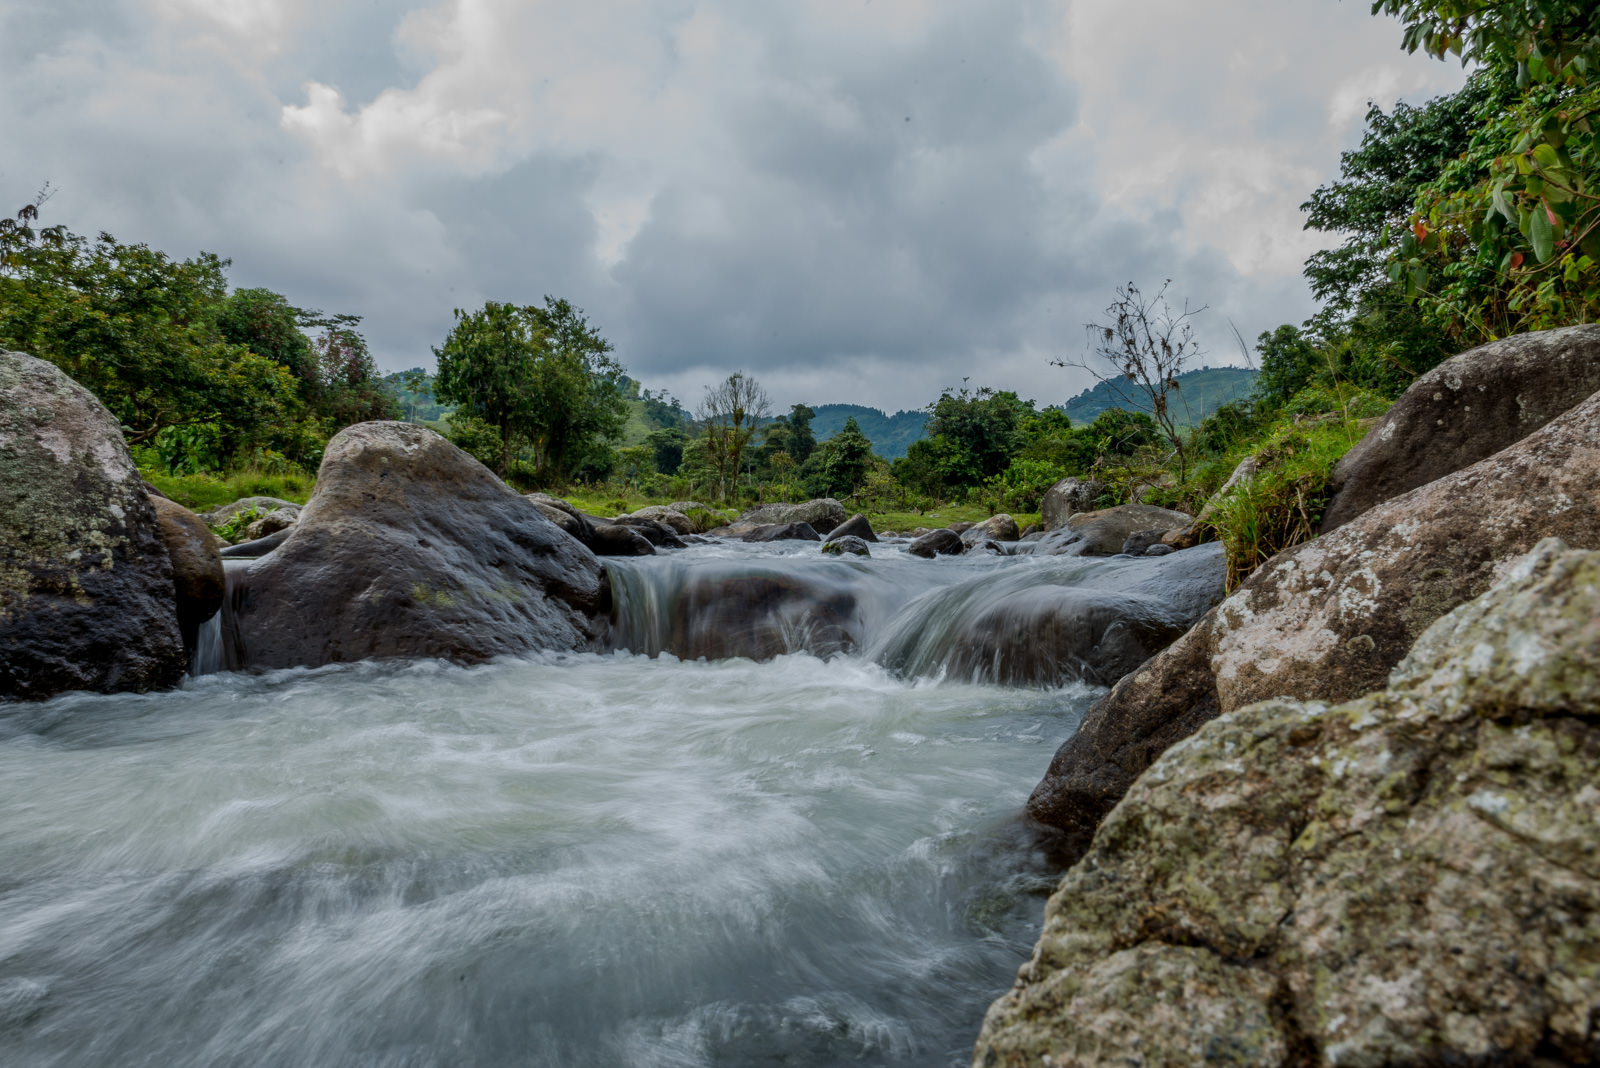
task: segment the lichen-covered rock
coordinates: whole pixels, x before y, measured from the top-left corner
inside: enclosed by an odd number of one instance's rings
[[[1514,336],[1454,356],[1419,378],[1355,447],[1340,460],[1329,483],[1333,494],[1324,512],[1322,530],[1328,533],[1376,505],[1475,463],[1526,437],[1600,390],[1600,325],[1583,325]]]
[[[153,508],[122,438],[118,422],[98,400],[53,365],[21,353],[0,351],[0,699],[42,699],[67,690],[140,691],[170,687],[182,679],[187,662],[177,620],[172,569]]]
[[[268,496],[249,496],[224,505],[217,506],[209,510],[201,517],[206,524],[214,529],[225,525],[244,512],[253,511],[260,515],[282,510],[290,510],[292,514],[297,514],[301,506],[289,501]]]
[[[1516,564],[1491,591],[1433,624],[1393,673],[1387,689],[1339,706],[1276,699],[1234,710],[1167,751],[1135,784],[1049,901],[1040,942],[1013,989],[990,1009],[975,1051],[974,1065],[1363,1065],[1595,1063],[1600,1047],[1600,778],[1600,552],[1570,551],[1553,539]]]
[[[234,578],[233,601],[244,666],[257,669],[318,665],[377,657],[438,657],[471,664],[500,654],[584,648],[603,631],[607,588],[596,556],[470,456],[425,427],[396,422],[367,422],[344,429],[328,443],[312,497],[285,542]]]
[[[1167,530],[1188,527],[1194,519],[1185,513],[1146,504],[1127,504],[1092,512],[1073,514],[1064,527],[1051,531],[1036,543],[1036,553],[1043,555],[1114,555],[1120,552],[1127,539],[1135,533],[1152,529]]]
[[[847,554],[865,557],[871,557],[870,549],[866,540],[854,535],[846,535],[842,537],[832,537],[822,545],[822,552],[831,555],[842,555]]]
[[[828,534],[845,521],[848,513],[841,503],[832,498],[820,498],[797,504],[771,504],[759,506],[744,512],[733,526],[740,527],[767,526],[800,523],[807,524],[820,534]]]
[[[227,588],[221,553],[222,543],[198,515],[163,497],[150,497],[173,571],[176,613],[185,648],[193,653],[199,626],[209,620],[220,608]]]
[[[1518,443],[1470,467],[1373,508],[1339,529],[1278,555],[1260,568],[1191,632],[1127,677],[1087,714],[1079,731],[1060,748],[1027,804],[1031,816],[1066,833],[1065,856],[1075,856],[1122,793],[1161,751],[1218,713],[1275,696],[1338,701],[1378,689],[1421,632],[1448,611],[1484,591],[1503,568],[1546,536],[1557,536],[1578,547],[1600,549],[1600,398],[1597,394]]]
[[[1096,481],[1070,476],[1060,480],[1045,493],[1041,501],[1041,526],[1046,531],[1051,531],[1064,527],[1074,514],[1093,511],[1097,500],[1104,493],[1105,487]]]

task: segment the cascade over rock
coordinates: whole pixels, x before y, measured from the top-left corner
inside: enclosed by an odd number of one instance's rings
[[[1417,379],[1364,438],[1339,461],[1329,482],[1332,496],[1324,512],[1322,532],[1332,531],[1379,503],[1475,463],[1520,440],[1600,390],[1600,325],[1588,324],[1519,335],[1496,341],[1454,356]]]
[[[1139,778],[1049,900],[1041,939],[1013,989],[990,1008],[975,1050],[973,1065],[1258,1065],[1589,1064],[1599,1060],[1600,960],[1600,809],[1593,803],[1600,756],[1600,552],[1570,551],[1553,538],[1508,569],[1494,588],[1431,625],[1377,693],[1339,706],[1274,699],[1232,710],[1162,756]]]
[[[584,648],[602,632],[607,588],[596,556],[470,456],[427,428],[398,422],[368,422],[343,430],[328,443],[314,493],[286,540],[237,579],[232,593],[243,664],[250,669],[310,666],[376,657],[436,657],[470,663],[507,653]]]
[[[68,690],[139,691],[172,687],[182,678],[188,664],[179,628],[172,565],[156,514],[124,442],[118,421],[95,397],[53,365],[22,353],[0,351],[0,699],[43,699]]]
[[[1600,548],[1600,394],[1596,394],[1521,441],[1461,471],[1376,506],[1337,530],[1273,557],[1186,635],[1124,680],[1088,712],[1079,731],[1061,747],[1027,804],[1031,816],[1066,833],[1066,854],[1080,855],[1101,820],[1156,755],[1219,713],[1272,697],[1344,701],[1379,687],[1419,634],[1443,614],[1482,592],[1509,562],[1549,535],[1581,548]]]

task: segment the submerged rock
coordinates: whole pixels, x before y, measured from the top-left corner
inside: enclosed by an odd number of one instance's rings
[[[68,690],[108,692],[153,690],[176,685],[188,663],[178,622],[172,567],[156,514],[122,438],[118,421],[96,398],[53,365],[21,353],[0,351],[0,699],[43,699]]]
[[[1552,540],[1510,569],[1494,589],[1433,623],[1379,693],[1339,706],[1276,699],[1233,710],[1163,756],[1136,782],[1050,900],[1040,942],[1013,989],[990,1009],[975,1051],[975,1065],[1251,1064],[1588,1064],[1600,1058],[1600,974],[1591,962],[1600,958],[1600,815],[1593,798],[1600,768],[1600,553],[1569,551]]]
[[[245,667],[259,669],[317,665],[376,657],[438,657],[470,664],[504,653],[582,649],[601,633],[607,595],[600,563],[589,550],[467,454],[424,427],[395,422],[369,422],[343,429],[327,445],[314,494],[286,541],[235,581],[235,614]]]
[[[842,537],[831,537],[822,545],[822,553],[836,555],[848,554],[867,557],[871,555],[868,543],[863,539],[854,535],[846,535]]]
[[[1600,325],[1583,325],[1513,336],[1456,355],[1418,378],[1363,439],[1340,460],[1329,483],[1332,496],[1324,512],[1322,532],[1331,532],[1377,504],[1471,465],[1528,436],[1600,390]]]
[[[1114,555],[1120,553],[1128,538],[1137,533],[1153,530],[1165,531],[1190,525],[1193,518],[1184,513],[1145,504],[1127,504],[1097,511],[1074,514],[1064,527],[1051,531],[1035,544],[1038,555]]]
[[[1583,548],[1600,548],[1600,393],[1520,442],[1462,471],[1377,506],[1341,528],[1272,558],[1190,632],[1125,680],[1090,710],[1078,732],[1061,747],[1027,805],[1032,817],[1064,832],[1066,855],[1081,853],[1099,822],[1155,756],[1217,714],[1273,696],[1342,701],[1378,688],[1417,637],[1440,616],[1483,591],[1509,562],[1551,534]]]

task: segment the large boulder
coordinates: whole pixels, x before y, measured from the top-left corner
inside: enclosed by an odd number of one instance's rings
[[[470,456],[427,428],[399,422],[368,422],[344,429],[328,443],[313,495],[286,541],[235,578],[233,601],[244,666],[255,669],[307,666],[377,657],[437,657],[471,664],[502,654],[585,648],[602,633],[608,588],[596,556]]]
[[[603,523],[588,528],[585,544],[599,556],[646,556],[655,554],[654,545],[645,534],[626,524]]]
[[[1127,678],[1090,710],[1078,732],[1061,747],[1027,805],[1031,816],[1066,833],[1065,855],[1081,854],[1095,828],[1132,782],[1164,749],[1216,715],[1268,697],[1342,701],[1376,689],[1420,633],[1442,615],[1485,590],[1499,571],[1547,535],[1584,548],[1600,548],[1600,393],[1526,438],[1478,464],[1379,505],[1339,529],[1273,557],[1183,638]]]
[[[1041,501],[1041,525],[1045,532],[1063,528],[1074,514],[1094,511],[1096,502],[1104,491],[1104,486],[1096,481],[1070,476],[1060,480],[1045,493]]]
[[[694,534],[694,526],[692,521],[684,512],[672,507],[657,505],[642,508],[621,519],[649,520],[666,525],[680,536]]]
[[[1590,1064],[1600,1061],[1600,881],[1600,813],[1594,787],[1600,773],[1600,553],[1569,551],[1550,541],[1508,571],[1500,585],[1428,628],[1381,692],[1338,706],[1277,699],[1236,709],[1164,755],[1140,778],[1050,899],[1039,944],[1014,986],[987,1014],[974,1065],[1489,1065]]]
[[[758,543],[791,540],[816,541],[821,540],[819,533],[806,522],[786,522],[759,526],[742,534],[742,541]]]
[[[1150,530],[1167,530],[1186,527],[1192,523],[1192,517],[1184,513],[1146,504],[1126,504],[1102,510],[1073,514],[1065,526],[1049,532],[1034,545],[1038,555],[1117,555],[1132,534]]]
[[[221,607],[225,591],[225,574],[220,551],[223,544],[198,515],[163,497],[150,497],[160,532],[167,549],[174,576],[176,616],[185,646],[192,654],[200,625],[211,619]]]
[[[1332,531],[1381,502],[1465,468],[1526,437],[1600,390],[1600,325],[1584,325],[1514,336],[1456,355],[1419,378],[1335,468],[1329,485],[1333,495],[1324,512],[1321,531]]]
[[[848,513],[841,503],[832,498],[821,498],[797,504],[769,504],[750,509],[740,516],[735,526],[761,526],[800,523],[807,524],[820,534],[827,534],[846,521]]]
[[[43,699],[71,689],[107,692],[151,690],[174,686],[186,672],[187,660],[178,622],[172,568],[156,514],[122,438],[118,421],[96,398],[53,365],[21,353],[0,351],[0,699]]]

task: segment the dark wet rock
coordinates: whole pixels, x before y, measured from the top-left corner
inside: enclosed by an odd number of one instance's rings
[[[646,556],[655,554],[655,546],[645,534],[629,525],[608,523],[594,526],[589,529],[588,547],[599,556]]]
[[[1078,513],[1093,511],[1099,498],[1106,490],[1100,482],[1070,476],[1059,481],[1046,492],[1041,501],[1041,525],[1046,532],[1064,527],[1072,516]]]
[[[788,540],[821,541],[819,533],[806,522],[788,522],[759,526],[742,534],[742,540],[749,542],[770,542]]]
[[[1498,574],[1547,535],[1584,549],[1600,547],[1600,393],[1595,395],[1525,439],[1461,471],[1372,508],[1338,529],[1271,558],[1187,635],[1122,682],[1090,710],[1078,732],[1061,747],[1027,805],[1031,816],[1066,833],[1068,858],[1082,851],[1098,824],[1132,782],[1163,750],[1218,714],[1270,697],[1341,701],[1378,689],[1421,632],[1445,613],[1484,591]]]
[[[1600,872],[1595,787],[1600,765],[1600,553],[1566,551],[1553,539],[1507,569],[1494,588],[1426,629],[1380,691],[1338,706],[1276,698],[1233,710],[1164,755],[1136,782],[1051,898],[1038,946],[1013,988],[989,1010],[973,1059],[978,1065],[1568,1065],[1600,1060],[1600,977],[1591,963],[1600,953]]]
[[[821,534],[829,533],[845,521],[848,514],[842,504],[831,498],[821,498],[797,504],[768,504],[751,509],[742,514],[735,525],[766,526],[804,523]]]
[[[1058,685],[1077,678],[1105,686],[1115,682],[1180,636],[1224,595],[1226,569],[1220,546],[1213,545],[1162,559],[1130,559],[1090,565],[1064,559],[1051,570],[1029,568],[1026,572],[1002,572],[942,591],[921,603],[928,623],[892,636],[879,655],[884,666],[912,677],[943,672],[949,677],[1016,685]]]
[[[225,559],[257,559],[276,549],[288,539],[293,529],[292,527],[254,541],[243,542],[232,545],[223,546],[220,551],[220,556]]]
[[[673,507],[656,505],[640,509],[623,518],[633,520],[647,520],[666,525],[677,535],[684,536],[694,533],[694,524],[685,512]]]
[[[651,655],[668,653],[681,658],[718,660],[741,656],[759,661],[802,650],[823,658],[856,650],[862,639],[855,594],[845,582],[830,583],[825,575],[728,563],[723,570],[703,567],[683,570],[681,579],[655,611],[629,619],[613,619],[612,643],[617,647]],[[629,600],[628,583],[638,580],[636,574],[618,566],[612,579],[623,589],[618,603]]]
[[[371,422],[349,427],[329,441],[313,495],[287,539],[235,581],[235,612],[245,665],[255,669],[318,665],[377,657],[437,657],[471,664],[502,654],[585,648],[603,632],[608,590],[597,558],[470,456],[426,428],[398,422]]]
[[[1121,553],[1131,555],[1144,555],[1151,547],[1161,544],[1163,535],[1167,532],[1166,529],[1152,529],[1141,531],[1137,531],[1129,535],[1121,547]]]
[[[1122,547],[1129,537],[1139,532],[1154,529],[1165,531],[1190,525],[1193,518],[1184,513],[1145,504],[1127,504],[1097,511],[1074,514],[1064,527],[1051,531],[1037,543],[1036,552],[1041,555],[1114,555],[1122,551]]]
[[[930,559],[936,555],[960,555],[964,549],[959,533],[947,528],[940,528],[928,532],[915,538],[907,549],[912,555]]]
[[[594,522],[565,501],[542,493],[531,493],[524,496],[540,511],[544,517],[556,525],[567,534],[593,549],[593,536]]]
[[[176,596],[169,554],[153,507],[124,443],[118,422],[96,398],[53,365],[21,353],[0,351],[0,699],[43,699],[71,689],[107,692],[154,690],[174,686],[185,674],[187,660],[176,614]]]
[[[1330,532],[1381,502],[1465,468],[1526,437],[1600,390],[1600,325],[1583,325],[1514,336],[1456,355],[1420,377],[1336,467],[1330,483],[1332,496],[1324,512],[1322,532]]]
[[[225,590],[225,578],[221,554],[222,543],[199,516],[166,498],[152,498],[151,501],[173,570],[176,613],[185,648],[192,653],[200,625],[211,619],[221,606]]]
[[[834,555],[849,554],[859,556],[871,556],[867,541],[854,535],[846,535],[842,537],[831,537],[822,545],[822,552]]]
[[[968,546],[979,545],[985,541],[1012,542],[1019,540],[1020,531],[1013,517],[1005,513],[1001,513],[973,525],[961,532],[961,540]]]
[[[855,537],[869,543],[877,542],[878,538],[873,531],[870,522],[864,514],[857,513],[834,529],[827,537],[831,541],[846,537]]]
[[[1161,556],[1170,554],[1176,550],[1171,545],[1160,543],[1149,545],[1145,550],[1143,555],[1148,556]]]
[[[680,548],[686,545],[673,527],[640,515],[635,514],[618,517],[614,524],[627,526],[639,532],[654,546],[660,548]]]

